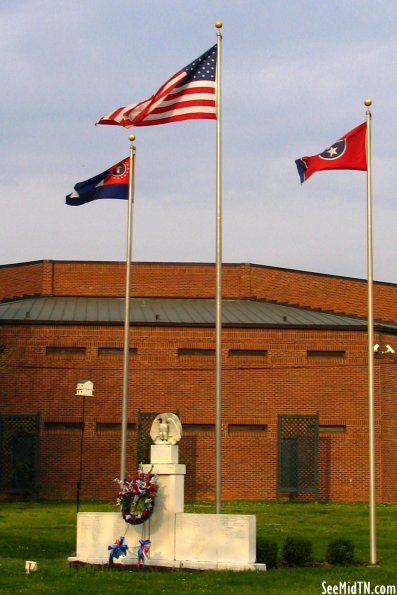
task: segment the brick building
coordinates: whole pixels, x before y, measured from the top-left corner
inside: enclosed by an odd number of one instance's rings
[[[248,264],[224,264],[223,269],[222,398],[222,466],[224,498],[317,497],[322,500],[361,501],[368,500],[368,423],[366,295],[368,286],[363,280]],[[41,497],[75,497],[77,481],[81,480],[81,498],[103,497],[114,498],[120,461],[120,431],[123,355],[125,263],[107,262],[40,261],[0,266],[0,489],[3,494],[17,492],[36,485]],[[134,471],[141,453],[142,440],[146,441],[145,412],[178,411],[185,433],[180,444],[181,458],[187,465],[186,492],[189,499],[214,498],[215,410],[215,272],[213,264],[171,263],[134,263],[132,267],[132,292],[129,369],[128,444],[127,469]],[[397,401],[394,394],[397,370],[395,353],[386,353],[386,345],[397,347],[397,284],[374,283],[375,341],[380,347],[375,359],[377,501],[397,502]],[[95,388],[94,397],[75,396],[78,380],[91,379]]]

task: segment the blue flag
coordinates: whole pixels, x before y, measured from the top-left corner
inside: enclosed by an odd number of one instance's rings
[[[128,199],[129,180],[130,158],[127,157],[100,174],[88,180],[77,183],[74,187],[74,192],[66,196],[66,204],[70,206],[79,206],[98,199]]]

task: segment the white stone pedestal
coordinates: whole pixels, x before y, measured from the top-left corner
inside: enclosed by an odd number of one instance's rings
[[[114,560],[115,564],[136,564],[139,539],[150,539],[152,543],[150,550],[150,558],[144,563],[148,566],[159,566],[176,568],[245,570],[249,569],[266,570],[266,564],[256,564],[256,519],[255,515],[194,514],[184,513],[184,476],[186,472],[186,466],[178,463],[178,445],[160,444],[151,446],[151,464],[143,466],[146,473],[153,465],[153,471],[158,477],[157,481],[158,489],[153,514],[145,524],[133,526],[126,523],[119,512],[111,513],[78,513],[77,524],[77,555],[68,559],[70,563],[108,564],[108,546],[113,544],[117,538],[125,535],[125,540],[129,547],[128,556]]]
[[[150,561],[166,559],[174,560],[176,514],[184,511],[184,478],[186,471],[186,466],[178,463],[178,445],[151,445],[151,465],[143,465],[143,470],[147,472],[153,466],[153,471],[157,476],[157,483],[158,489],[155,501],[155,508],[150,520],[150,539],[152,543],[150,554]]]

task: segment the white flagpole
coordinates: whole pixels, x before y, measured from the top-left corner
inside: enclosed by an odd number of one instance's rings
[[[376,530],[376,464],[375,441],[375,409],[374,386],[374,328],[373,305],[373,256],[372,223],[372,188],[371,165],[371,114],[370,107],[372,103],[372,99],[365,99],[364,103],[367,108],[366,113],[366,121],[367,125],[366,136],[367,180],[367,259],[368,281],[368,396],[369,428],[369,497],[370,519],[370,561],[373,566],[377,563]]]
[[[221,510],[222,492],[222,375],[222,228],[221,173],[221,47],[222,35],[220,30],[222,27],[222,22],[218,20],[215,24],[217,31],[217,56],[216,79],[216,413],[215,436],[215,448],[216,452],[215,461],[216,489],[215,500],[216,498],[216,513],[220,514]]]
[[[136,151],[133,142],[136,136],[132,134],[128,136],[131,142],[130,147],[130,160],[129,183],[128,206],[127,239],[126,270],[125,312],[124,325],[124,340],[123,363],[123,381],[122,404],[121,431],[120,480],[124,480],[126,475],[126,461],[127,447],[128,425],[128,374],[129,352],[129,333],[130,327],[131,265],[132,239],[132,221],[134,198],[135,172],[135,159]]]

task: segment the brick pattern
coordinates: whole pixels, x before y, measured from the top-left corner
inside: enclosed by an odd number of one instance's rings
[[[43,275],[44,263],[40,261],[41,262],[24,263],[13,265],[4,265],[0,266],[0,300],[7,298],[20,297],[24,295],[43,294]]]
[[[324,432],[319,435],[319,478],[320,498],[324,500],[364,501],[368,500],[367,354],[366,333],[361,331],[225,328],[223,332],[223,498],[241,498],[241,478],[249,477],[249,490],[243,497],[273,499],[276,495],[277,445],[277,417],[279,413],[306,414],[320,413],[320,426],[346,426],[345,432]],[[119,472],[119,433],[116,427],[98,431],[97,424],[118,424],[121,416],[122,358],[118,354],[98,355],[99,347],[123,347],[123,325],[38,325],[27,323],[0,326],[0,344],[7,346],[0,356],[0,413],[41,413],[41,496],[74,498],[80,470],[80,453],[83,439],[82,498],[114,498],[118,487],[112,482]],[[140,327],[131,327],[130,345],[138,350],[130,359],[128,422],[136,424],[138,410],[171,411],[179,410],[182,423],[189,424],[180,446],[180,460],[187,464],[186,493],[188,499],[214,498],[215,410],[215,376],[213,356],[177,355],[180,348],[215,349],[214,328],[196,327]],[[334,296],[334,309],[360,314],[359,306],[365,292],[365,282],[249,265],[226,265],[224,275],[225,296],[256,297],[325,308]],[[123,295],[125,267],[122,263],[47,262],[0,267],[0,285],[3,296],[29,293],[99,295]],[[375,368],[377,465],[377,501],[397,501],[396,357],[391,355],[377,358]],[[212,296],[214,267],[210,265],[140,263],[133,266],[133,295]],[[378,284],[377,291],[384,301],[382,317],[397,319],[392,303],[397,287],[390,284]],[[94,383],[96,396],[85,398],[84,435],[78,424],[83,421],[83,401],[73,393],[80,378],[90,378]],[[136,458],[136,430],[129,431],[127,469],[134,471]],[[307,350],[345,351],[344,357],[308,360]],[[46,346],[85,347],[85,354],[46,354]],[[229,350],[266,350],[266,357],[229,356]],[[393,336],[376,335],[375,342],[394,344]],[[244,431],[244,426],[261,425],[261,431]],[[240,427],[238,431],[230,431],[230,424]]]
[[[310,414],[320,412],[321,425],[346,425],[346,433],[320,435],[320,495],[323,500],[367,500],[367,448],[366,333],[341,331],[288,331],[249,329],[223,329],[223,494],[225,498],[241,497],[240,487],[233,477],[242,474],[254,479],[250,482],[250,498],[273,498],[276,494],[277,436],[277,413]],[[73,497],[78,478],[81,432],[77,426],[70,429],[45,427],[46,422],[82,422],[82,398],[74,396],[77,380],[89,377],[95,384],[95,397],[86,397],[84,427],[84,448],[82,497],[113,497],[119,465],[119,431],[98,432],[97,423],[118,423],[121,415],[122,360],[120,356],[98,356],[98,346],[122,346],[123,327],[78,326],[80,327],[24,325],[3,326],[0,339],[7,345],[7,362],[0,370],[2,413],[33,413],[41,411],[41,478],[43,495]],[[129,389],[129,423],[136,423],[138,410],[179,410],[183,424],[215,424],[215,379],[213,357],[178,356],[178,347],[192,344],[208,348],[214,347],[214,330],[205,328],[131,327],[131,344],[137,347],[137,354],[130,358]],[[394,385],[396,380],[395,361],[391,357],[376,361],[376,392],[382,395],[377,422],[379,472],[383,480],[377,484],[379,500],[397,501],[396,456]],[[181,444],[181,459],[188,464],[187,495],[192,498],[212,498],[214,482],[214,431],[189,428]],[[331,349],[345,349],[344,360],[311,362],[306,357],[307,349],[323,349],[327,346]],[[245,349],[253,346],[267,349],[268,355],[262,363],[247,356],[238,359],[228,356],[229,348]],[[46,354],[46,345],[86,346],[86,355]],[[261,432],[228,432],[228,424],[268,426]],[[131,430],[128,466],[132,472],[136,457],[136,433]]]
[[[223,297],[250,297],[304,306],[366,317],[367,311],[367,284],[365,280],[250,264],[223,264]],[[42,261],[34,262],[0,266],[0,299],[37,293],[45,295],[74,295],[119,296],[125,293],[125,262]],[[132,295],[138,296],[167,297],[215,297],[215,266],[211,264],[187,263],[132,263]],[[397,286],[390,283],[374,282],[374,318],[388,321],[397,321]]]
[[[365,317],[367,316],[367,280],[356,279],[267,267],[252,266],[252,294],[259,299],[265,299],[303,306]],[[397,321],[397,304],[395,298],[397,290],[396,284],[375,282],[373,288],[374,314],[375,319],[382,319],[386,321]]]

